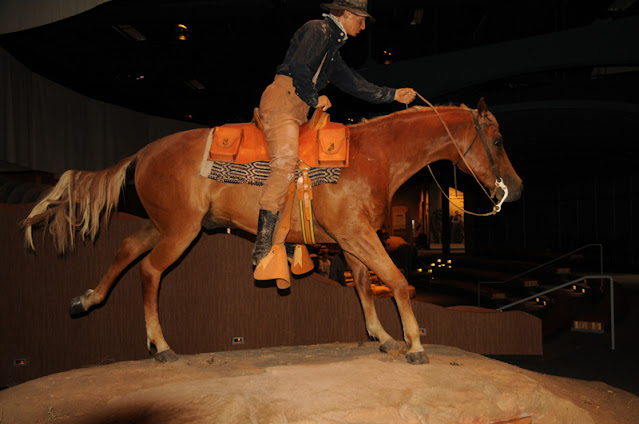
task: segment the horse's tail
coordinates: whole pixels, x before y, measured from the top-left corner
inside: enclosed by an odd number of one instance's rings
[[[35,250],[32,235],[32,227],[37,224],[44,223],[52,237],[56,249],[59,254],[64,254],[67,249],[71,250],[75,249],[75,230],[79,231],[83,241],[88,237],[94,242],[99,230],[101,216],[106,224],[112,213],[118,204],[120,193],[124,186],[127,169],[136,163],[136,154],[120,161],[115,165],[105,170],[92,172],[87,171],[69,170],[62,175],[58,182],[43,199],[39,201],[25,220],[20,225],[25,231],[25,241],[26,247]]]

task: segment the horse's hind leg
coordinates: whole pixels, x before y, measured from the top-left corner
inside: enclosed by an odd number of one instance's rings
[[[398,343],[384,330],[378,318],[373,301],[370,276],[368,268],[363,263],[353,256],[345,252],[345,257],[351,270],[352,274],[364,314],[367,330],[370,336],[375,338],[380,341],[380,350],[386,352],[397,351],[399,347]]]
[[[177,356],[170,348],[163,335],[159,320],[158,309],[158,294],[161,277],[163,272],[179,258],[197,236],[201,228],[200,224],[186,224],[181,229],[173,231],[163,231],[161,239],[150,253],[140,262],[140,270],[142,283],[147,339],[147,347],[151,353],[155,350],[155,359],[161,362],[169,362],[177,360]],[[198,223],[195,218],[191,222]]]
[[[160,238],[160,234],[156,226],[150,220],[148,223],[140,230],[123,240],[117,253],[115,258],[95,289],[89,289],[84,295],[74,298],[70,305],[69,311],[72,318],[86,314],[90,308],[103,302],[108,294],[116,279],[124,269],[143,253],[153,248],[158,242]]]

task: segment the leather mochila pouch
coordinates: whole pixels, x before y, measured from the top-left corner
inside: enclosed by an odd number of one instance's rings
[[[330,123],[327,126],[317,131],[318,153],[318,162],[320,166],[332,166],[341,167],[348,166],[349,156],[349,129],[341,125],[333,127]]]
[[[209,160],[218,160],[231,162],[235,160],[244,141],[244,130],[241,125],[226,124],[228,125],[216,127],[214,132],[209,154]]]
[[[240,124],[226,124],[212,129],[207,160],[244,164],[260,161],[269,161],[268,149],[264,133],[255,125],[251,123],[242,123]],[[348,166],[349,160],[349,153],[350,133],[349,128],[341,124],[328,122],[319,131],[310,129],[308,122],[300,127],[299,158],[311,167],[339,168]]]

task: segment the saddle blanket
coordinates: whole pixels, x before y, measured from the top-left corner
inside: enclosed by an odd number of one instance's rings
[[[247,184],[260,186],[264,184],[270,173],[269,163],[262,161],[245,164],[240,164],[218,161],[209,161],[204,157],[200,172],[201,176],[221,182],[239,184]],[[310,168],[309,175],[313,186],[327,183],[334,184],[338,182],[340,176],[341,168]],[[298,170],[296,170],[296,181],[302,173]]]

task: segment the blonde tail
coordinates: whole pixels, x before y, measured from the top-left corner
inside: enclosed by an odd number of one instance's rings
[[[47,227],[58,253],[63,255],[66,251],[75,249],[75,231],[78,230],[83,240],[89,237],[93,242],[99,231],[101,216],[107,222],[113,211],[117,207],[121,190],[124,186],[127,168],[136,160],[135,155],[124,159],[112,167],[101,171],[94,172],[71,170],[65,172],[56,185],[32,210],[26,219],[20,225],[25,231],[25,241],[26,247],[35,250],[32,233],[33,226],[42,223]]]

